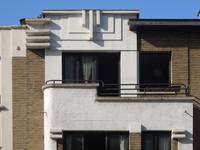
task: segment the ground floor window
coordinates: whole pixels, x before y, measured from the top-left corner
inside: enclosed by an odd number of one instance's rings
[[[63,150],[128,150],[129,148],[129,133],[127,132],[64,132],[63,144]]]
[[[143,132],[142,135],[142,150],[171,150],[171,132],[167,132],[153,131],[149,131],[147,132]]]

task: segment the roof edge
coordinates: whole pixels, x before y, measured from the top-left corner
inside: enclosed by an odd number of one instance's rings
[[[25,25],[18,25],[20,26],[14,25],[10,25],[12,26],[0,26],[0,30],[5,30],[18,29],[27,29],[27,26]]]
[[[122,14],[138,14],[141,12],[137,9],[109,9],[111,10],[107,9],[72,9],[66,10],[68,9],[60,10],[53,9],[51,10],[44,10],[43,9],[42,14],[69,14],[76,13],[80,13],[84,10],[87,10],[100,11],[103,13],[107,13]]]

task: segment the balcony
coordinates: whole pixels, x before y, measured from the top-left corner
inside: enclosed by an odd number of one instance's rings
[[[45,139],[48,140],[62,137],[50,131],[127,131],[131,131],[139,129],[143,126],[149,130],[165,130],[182,129],[190,131],[192,124],[193,102],[194,98],[188,95],[188,90],[187,86],[176,84],[158,86],[160,85],[149,86],[151,85],[146,86],[137,84],[106,84],[99,80],[81,80],[77,81],[67,80],[50,80],[43,86],[44,100],[44,113]]]
[[[53,86],[53,85],[56,86],[56,85],[72,87],[73,86],[86,87],[84,88],[94,85],[96,85],[97,91],[97,96],[100,97],[107,97],[105,96],[112,97],[110,96],[119,97],[132,97],[151,96],[177,96],[189,96],[189,91],[187,86],[183,84],[105,84],[103,81],[99,80],[52,80],[48,80],[50,81],[46,81],[46,86],[50,85]]]

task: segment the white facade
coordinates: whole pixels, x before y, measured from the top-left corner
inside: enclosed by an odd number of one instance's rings
[[[12,142],[13,136],[13,129],[12,122],[13,118],[12,109],[12,57],[25,57],[26,55],[26,47],[25,45],[26,41],[25,28],[21,27],[0,27],[0,98],[1,96],[0,105],[0,147],[4,150],[12,150],[13,148],[13,140]]]
[[[90,84],[86,85],[50,85],[43,86],[44,96],[44,122],[45,150],[56,150],[56,139],[62,138],[61,133],[63,131],[120,131],[126,131],[140,133],[147,130],[162,131],[172,131],[172,138],[179,138],[178,150],[192,150],[193,118],[192,120],[193,109],[192,98],[188,97],[175,98],[175,97],[165,98],[161,97],[157,99],[151,98],[147,100],[131,95],[127,97],[113,98],[112,100],[99,98],[96,91],[97,85]],[[100,52],[104,53],[111,52],[115,52],[120,53],[120,84],[137,84],[139,79],[138,74],[138,62],[137,39],[137,34],[129,30],[128,20],[131,18],[137,18],[138,12],[134,11],[106,11],[84,10],[82,11],[44,11],[43,14],[51,21],[43,28],[51,30],[51,40],[50,47],[45,52],[45,80],[62,80],[62,53],[67,52],[81,52],[85,53],[90,52]],[[40,27],[32,25],[31,27],[34,31],[40,29]],[[181,132],[181,135],[176,135],[177,130]]]
[[[12,150],[12,136],[13,132],[12,121],[13,117],[12,110],[12,57],[26,57],[26,48],[35,49],[45,49],[45,81],[52,80],[62,80],[62,54],[65,53],[118,53],[120,56],[120,65],[119,79],[121,84],[138,84],[139,76],[137,42],[137,33],[129,30],[128,20],[132,18],[137,18],[139,12],[134,10],[130,11],[89,10],[53,11],[48,11],[43,11],[44,18],[32,19],[26,19],[27,30],[24,28],[19,29],[14,27],[0,28],[0,93],[1,99],[0,108],[0,147],[2,146],[4,150]],[[44,150],[57,150],[56,140],[62,138],[62,131],[128,131],[131,133],[140,133],[143,131],[172,131],[171,139],[178,139],[178,150],[192,150],[193,142],[193,104],[192,102],[193,98],[184,96],[180,97],[167,97],[163,96],[157,97],[137,97],[137,95],[132,95],[121,97],[99,97],[97,93],[98,84],[48,84],[43,86],[44,100]],[[136,92],[127,90],[122,92]],[[135,88],[132,85],[126,88]]]
[[[186,131],[186,137],[179,140],[178,146],[180,150],[192,150],[192,128],[193,124],[192,122],[193,106],[192,99],[184,97],[180,98],[171,97],[161,99],[151,98],[147,100],[143,98],[112,98],[110,101],[109,98],[98,98],[97,96],[96,89],[97,85],[85,85],[85,87],[76,85],[55,85],[57,86],[51,85],[44,87],[44,107],[45,115],[44,119],[45,139],[45,150],[56,150],[56,141],[53,136],[53,132],[62,132],[63,130],[68,131],[128,131],[131,133],[140,133],[147,130],[160,131],[166,131],[181,130]]]

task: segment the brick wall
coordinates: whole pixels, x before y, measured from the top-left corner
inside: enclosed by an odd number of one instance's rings
[[[130,133],[130,140],[129,138],[130,144],[129,143],[130,146],[130,150],[141,150],[141,133]]]
[[[63,150],[63,143],[62,139],[58,139],[60,140],[57,140],[57,150]]]
[[[175,84],[181,83],[183,84],[187,84],[188,78],[188,58],[187,44],[188,42],[186,33],[182,31],[178,32],[166,31],[144,31],[138,33],[139,50],[144,52],[145,51],[152,51],[167,52],[171,52],[171,60],[173,65],[172,66],[171,70],[172,78],[172,82]]]
[[[190,48],[190,67],[191,91],[191,95],[195,96],[196,98],[196,102],[194,102],[194,108],[193,112],[194,122],[193,130],[194,134],[193,139],[194,137],[194,146],[193,144],[194,150],[199,150],[200,146],[200,87],[199,89],[200,85],[200,32],[193,32],[191,33]]]
[[[27,50],[27,57],[14,57],[13,60],[13,142],[14,150],[43,150],[43,112],[42,114],[43,108],[43,96],[41,88],[44,83],[44,50]]]
[[[172,139],[171,144],[171,150],[178,150],[178,140],[174,139]]]
[[[200,43],[200,32],[194,31],[170,31],[164,30],[166,31],[160,30],[147,30],[145,31],[138,31],[138,45],[139,51],[148,51],[171,52],[171,57],[172,69],[171,67],[172,83],[175,83],[173,84],[179,83],[186,84],[186,85],[190,84],[190,89],[191,95],[196,97],[196,101],[198,101],[194,103],[194,115],[193,113],[194,119],[194,125],[193,129],[194,139],[193,144],[194,142],[194,150],[199,150],[200,144],[200,104],[199,106],[200,98]],[[189,50],[189,55],[188,52],[188,48]]]

